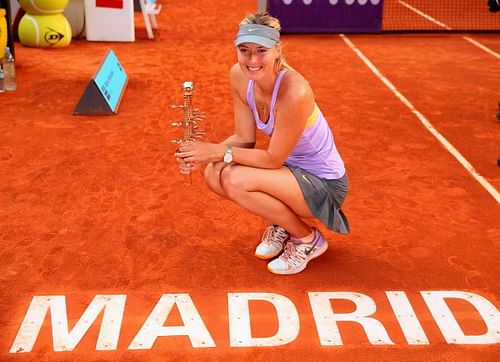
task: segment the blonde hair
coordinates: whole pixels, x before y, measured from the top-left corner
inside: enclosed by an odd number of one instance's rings
[[[240,25],[247,24],[257,24],[267,26],[275,29],[281,32],[281,26],[280,21],[276,18],[272,16],[266,11],[262,11],[257,13],[247,14],[244,19],[240,23]],[[293,69],[286,61],[285,57],[282,53],[282,45],[281,40],[277,45],[280,51],[280,55],[276,60],[274,65],[274,69],[277,74],[284,69]]]

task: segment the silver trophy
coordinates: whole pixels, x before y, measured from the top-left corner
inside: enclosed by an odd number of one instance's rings
[[[174,122],[171,123],[172,126],[183,128],[183,138],[171,140],[173,144],[181,145],[193,140],[202,139],[205,133],[203,129],[199,126],[199,122],[203,121],[206,115],[198,109],[194,108],[192,104],[192,100],[195,87],[193,81],[184,81],[181,86],[183,93],[183,105],[172,105],[169,107],[174,109],[179,108],[183,109],[184,116],[182,121]],[[186,181],[187,185],[192,185],[191,172],[185,177],[189,178]],[[179,148],[175,152],[181,152]]]

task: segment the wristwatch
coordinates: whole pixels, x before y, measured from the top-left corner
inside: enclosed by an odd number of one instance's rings
[[[224,163],[230,164],[233,160],[233,150],[231,146],[229,144],[223,158]]]

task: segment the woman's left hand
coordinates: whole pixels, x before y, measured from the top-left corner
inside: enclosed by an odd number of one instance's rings
[[[223,157],[226,147],[225,145],[209,143],[205,142],[197,141],[191,141],[181,144],[180,151],[175,156],[181,158],[186,162],[196,164],[204,164],[212,162],[221,161]]]

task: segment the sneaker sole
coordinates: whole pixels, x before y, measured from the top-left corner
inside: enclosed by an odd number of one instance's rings
[[[312,260],[320,256],[325,253],[328,249],[328,244],[325,240],[325,244],[326,246],[322,251],[321,249],[303,264],[303,266],[299,269],[280,271],[275,271],[269,268],[269,265],[267,270],[274,274],[283,275],[289,275],[296,274],[301,272],[306,268],[308,263]]]

